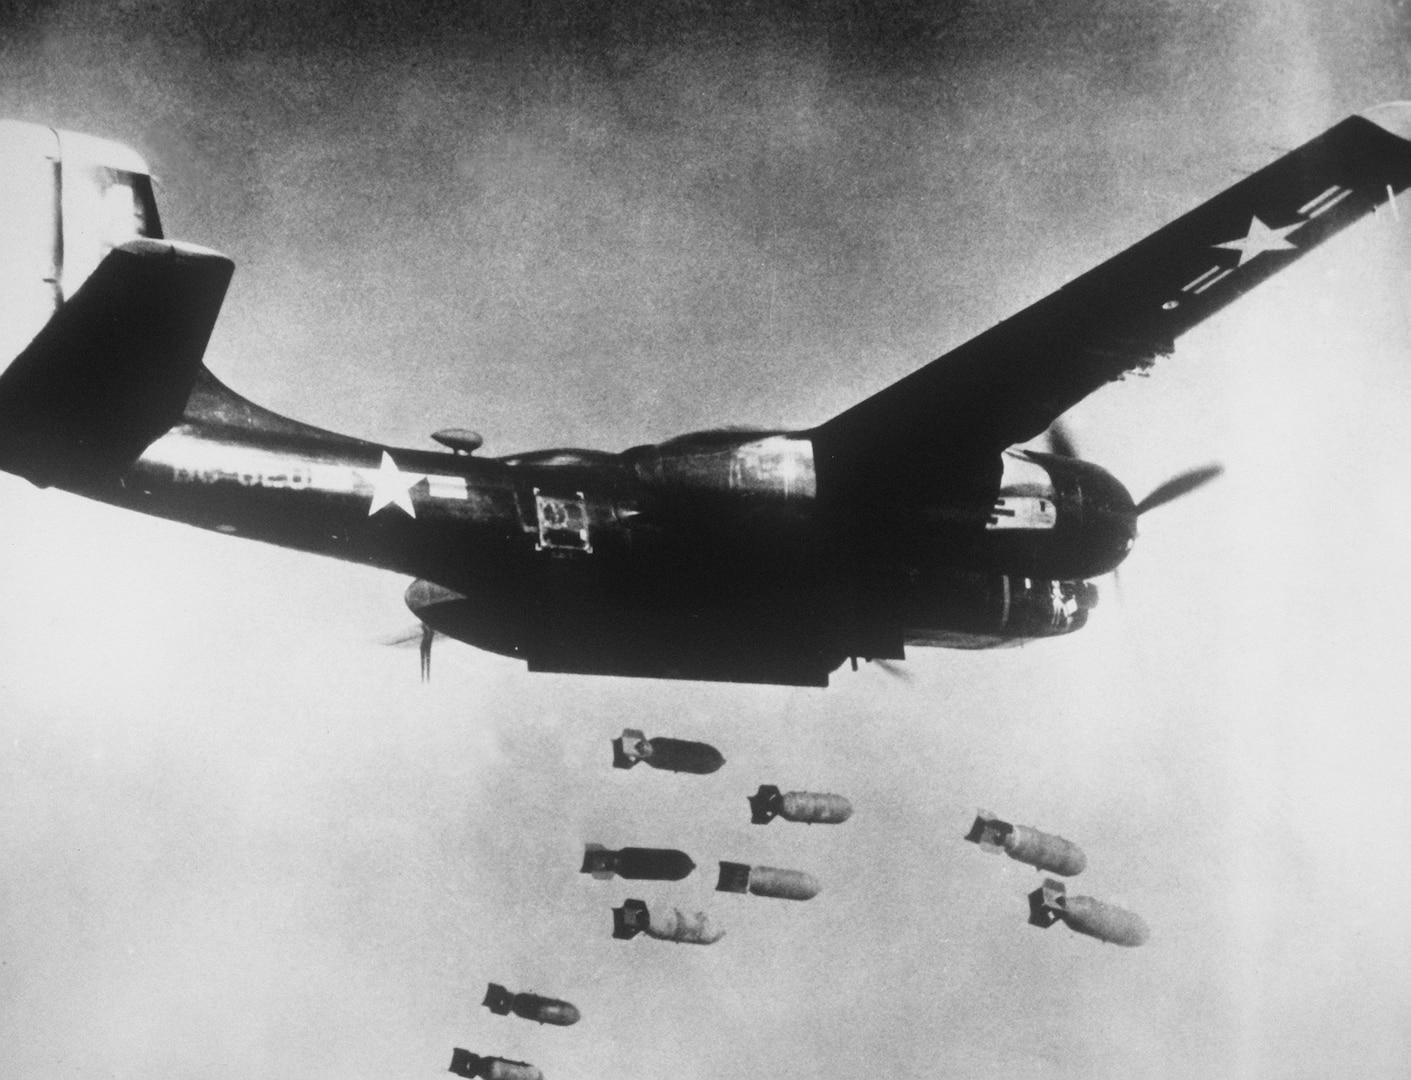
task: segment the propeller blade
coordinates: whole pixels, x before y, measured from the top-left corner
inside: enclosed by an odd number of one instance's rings
[[[432,646],[436,636],[436,631],[429,625],[424,625],[420,646],[421,678],[423,682],[429,681],[430,677]]]
[[[1185,471],[1160,485],[1144,498],[1135,508],[1136,515],[1140,515],[1192,492],[1222,474],[1225,468],[1216,462]]]
[[[430,664],[432,645],[437,635],[436,631],[425,623],[413,629],[383,638],[380,643],[386,646],[405,646],[417,643],[419,647],[422,681],[430,681]]]
[[[898,666],[894,661],[878,659],[874,660],[869,660],[869,663],[875,664],[878,668],[887,673],[891,677],[905,681],[911,681],[911,672]]]
[[[1078,459],[1080,456],[1070,430],[1061,419],[1054,422],[1047,431],[1047,440],[1050,452],[1058,456]]]

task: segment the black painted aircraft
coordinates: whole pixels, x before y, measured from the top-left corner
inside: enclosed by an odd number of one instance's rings
[[[1411,104],[1390,104],[1353,116],[1023,311],[838,416],[807,430],[712,430],[618,452],[561,448],[497,458],[475,457],[479,436],[455,429],[435,433],[446,452],[391,448],[275,416],[225,388],[201,364],[234,265],[218,253],[164,239],[146,167],[134,152],[112,143],[31,125],[0,124],[0,346],[13,360],[0,376],[0,467],[38,483],[229,534],[371,564],[416,577],[406,601],[427,627],[481,648],[527,661],[530,670],[822,686],[845,658],[902,659],[906,645],[988,648],[1079,630],[1097,597],[1090,579],[1115,569],[1132,547],[1138,516],[1208,478],[1192,471],[1137,502],[1109,472],[1073,456],[1020,449],[1087,394],[1172,352],[1176,337],[1411,184]]]

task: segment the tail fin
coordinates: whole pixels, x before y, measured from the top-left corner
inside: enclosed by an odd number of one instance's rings
[[[613,937],[617,939],[631,939],[649,926],[649,915],[647,905],[643,901],[636,899],[627,899],[621,907],[613,909],[614,923]]]
[[[483,1058],[459,1047],[453,1049],[453,1057],[448,1071],[458,1076],[473,1080],[481,1075]]]
[[[998,853],[1004,849],[1004,840],[1013,830],[1013,826],[1001,821],[987,810],[980,809],[970,831],[963,839],[980,845],[981,849],[990,853]]]
[[[482,1004],[492,1012],[499,1015],[508,1015],[511,1009],[514,995],[509,992],[504,986],[498,984],[490,983],[487,988],[487,992]]]
[[[1064,883],[1048,877],[1040,887],[1029,894],[1030,915],[1028,921],[1032,925],[1047,928],[1062,918],[1066,907],[1066,888]]]
[[[750,865],[721,860],[719,864],[719,875],[717,887],[717,891],[725,891],[743,893],[747,891],[752,869]]]
[[[580,872],[591,874],[596,880],[608,880],[615,876],[616,852],[606,849],[604,845],[592,842],[585,844],[585,852],[583,864]]]
[[[754,796],[747,797],[751,810],[751,822],[757,824],[767,824],[777,816],[781,797],[780,789],[773,785],[762,785]]]
[[[147,165],[134,151],[120,144],[31,124],[4,121],[0,123],[0,395],[0,467],[42,484],[92,482],[124,466],[181,417],[234,266],[214,251],[164,241]]]
[[[642,743],[646,741],[643,731],[632,729],[625,729],[621,737],[612,740],[614,751],[613,767],[623,769],[629,769],[642,759],[641,750]]]

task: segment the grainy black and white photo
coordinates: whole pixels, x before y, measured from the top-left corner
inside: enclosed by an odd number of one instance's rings
[[[961,0],[814,3],[61,0],[0,8],[0,1077],[717,1080],[739,1078],[1402,1080],[1411,1068],[1411,572],[1411,11],[1402,0]]]

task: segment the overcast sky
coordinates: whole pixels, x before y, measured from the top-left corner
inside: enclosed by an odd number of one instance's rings
[[[1143,538],[1087,630],[1071,638],[988,655],[915,650],[900,677],[841,671],[827,691],[552,676],[443,640],[424,686],[414,651],[379,644],[411,623],[398,577],[149,520],[0,476],[0,1074],[17,1078],[435,1077],[455,1046],[537,1062],[551,1080],[747,1077],[1404,1078],[1411,1055],[1410,807],[1411,586],[1406,418],[1411,407],[1411,227],[1386,215],[1363,223],[1186,338],[1154,372],[1095,394],[1072,418],[1082,449],[1142,495],[1177,470],[1218,458],[1222,481],[1143,520]],[[1411,95],[1410,18],[1394,4],[1083,2],[775,5],[537,5],[525,16],[467,14],[462,5],[126,2],[29,5],[0,30],[0,113],[131,142],[152,162],[168,234],[228,252],[238,267],[207,365],[243,395],[320,426],[410,447],[446,425],[481,430],[489,454],[553,445],[619,448],[721,423],[804,426],[819,422],[1047,292],[1360,107]],[[1140,911],[1154,935],[1137,951],[1024,924],[1034,872],[960,841],[978,805],[1079,841],[1090,868],[1069,887]],[[611,770],[609,740],[626,726],[712,742],[729,761],[710,778]],[[629,896],[710,912],[728,935],[709,949],[610,938],[610,908]],[[701,868],[678,885],[600,883],[577,873],[584,841],[684,848]],[[746,798],[761,783],[847,794],[857,812],[839,828],[749,825]],[[716,859],[808,869],[824,891],[805,904],[713,893]],[[493,1016],[478,1005],[489,980],[572,1000],[584,1018],[569,1030]]]

